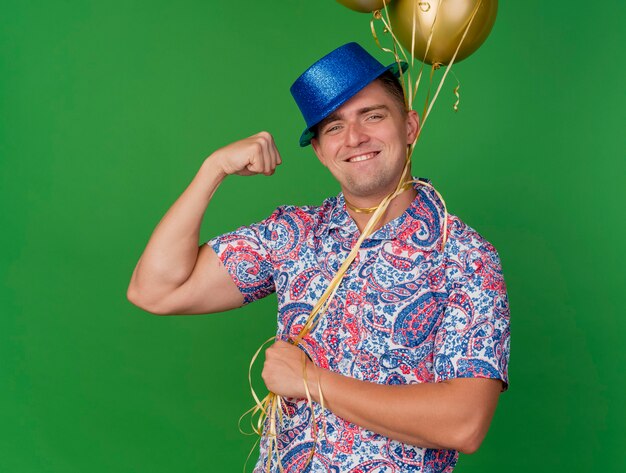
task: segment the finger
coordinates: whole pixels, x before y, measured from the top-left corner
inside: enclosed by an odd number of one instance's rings
[[[263,155],[265,154],[264,146],[261,140],[255,137],[250,145],[249,153],[250,154],[248,159],[249,163],[246,168],[252,173],[257,174],[264,172],[264,159]]]
[[[273,174],[273,170],[271,152],[271,148],[270,143],[271,135],[267,134],[264,134],[262,137],[264,147],[263,160],[264,160],[263,165],[263,173],[268,176]]]
[[[279,154],[277,147],[276,149],[276,165],[281,165],[282,163],[282,159],[280,153]]]
[[[250,137],[250,139],[253,143],[252,147],[253,153],[252,159],[254,160],[254,165],[250,169],[257,173],[257,174],[261,173],[266,174],[266,165],[268,150],[266,141],[265,136],[266,132],[260,132]]]
[[[272,161],[273,168],[275,169],[276,166],[280,165],[282,161],[278,150],[274,140],[272,136],[270,134],[270,150]]]
[[[268,132],[263,132],[261,135],[265,142],[267,146],[266,150],[267,154],[266,156],[268,159],[266,165],[265,171],[266,175],[270,175],[274,173],[275,169],[278,164],[277,160],[278,152],[272,135]]]

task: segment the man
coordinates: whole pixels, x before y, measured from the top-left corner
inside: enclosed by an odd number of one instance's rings
[[[398,187],[409,147],[420,129],[417,114],[405,108],[396,65],[385,67],[356,44],[350,42],[317,61],[292,85],[292,92],[307,122],[300,145],[312,144],[316,156],[338,181],[343,193],[317,207],[280,207],[264,221],[216,238],[198,248],[200,223],[208,203],[222,180],[229,175],[272,174],[282,160],[269,133],[264,132],[226,146],[206,159],[195,178],[157,226],[132,276],[127,296],[133,303],[155,314],[209,313],[233,309],[276,291],[279,309],[277,340],[268,350],[262,376],[268,389],[285,399],[277,440],[282,467],[289,472],[302,471],[314,449],[309,471],[358,472],[452,471],[459,452],[472,453],[479,447],[491,422],[500,392],[506,389],[509,342],[508,305],[497,252],[478,233],[447,212],[431,186],[415,183],[391,201],[375,231],[365,239],[319,323],[297,347],[287,342],[297,337],[311,310],[356,242],[378,204]],[[256,471],[264,471],[270,461],[272,471],[279,471],[275,453],[268,459],[267,442],[264,438]],[[314,420],[306,402],[303,359],[305,364],[307,386],[314,403]]]

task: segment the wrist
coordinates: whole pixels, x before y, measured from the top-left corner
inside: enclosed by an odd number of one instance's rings
[[[324,370],[318,367],[311,361],[307,360],[306,369],[306,377],[305,381],[309,391],[312,400],[318,403],[321,403],[321,395],[320,397],[322,383],[321,382],[321,378]]]
[[[224,180],[228,174],[221,165],[219,160],[215,152],[206,158],[202,164],[200,169],[200,173],[204,175],[208,179],[217,183],[218,184]]]

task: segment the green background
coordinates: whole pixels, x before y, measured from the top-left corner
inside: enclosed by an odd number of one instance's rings
[[[230,178],[220,187],[203,225],[202,239],[266,217],[279,204],[316,204],[339,189],[310,151],[296,145],[303,123],[287,87],[309,63],[346,41],[357,40],[374,50],[368,19],[332,1],[53,1],[3,0],[0,18],[0,246],[0,472],[239,472],[254,440],[238,433],[237,419],[251,404],[246,377],[249,360],[260,343],[274,333],[275,297],[229,313],[189,317],[156,317],[143,312],[126,301],[125,292],[133,268],[156,223],[194,175],[203,159],[220,146],[264,129],[272,131],[285,162],[273,177]],[[620,295],[624,293],[624,123],[623,2],[525,0],[502,2],[494,30],[480,51],[454,68],[461,85],[461,111],[452,112],[454,78],[446,84],[414,155],[414,174],[431,178],[453,212],[480,232],[499,249],[509,290],[512,321],[511,387],[501,400],[489,434],[478,453],[460,458],[457,472],[626,472],[624,421],[625,321]]]

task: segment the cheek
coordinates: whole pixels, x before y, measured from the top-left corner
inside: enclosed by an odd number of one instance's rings
[[[314,151],[318,159],[323,166],[328,167],[328,151],[325,147],[318,144],[315,148],[314,146]]]
[[[320,159],[326,167],[332,166],[334,162],[338,160],[339,145],[338,146],[331,142],[332,143],[325,143],[323,147],[320,148]]]

